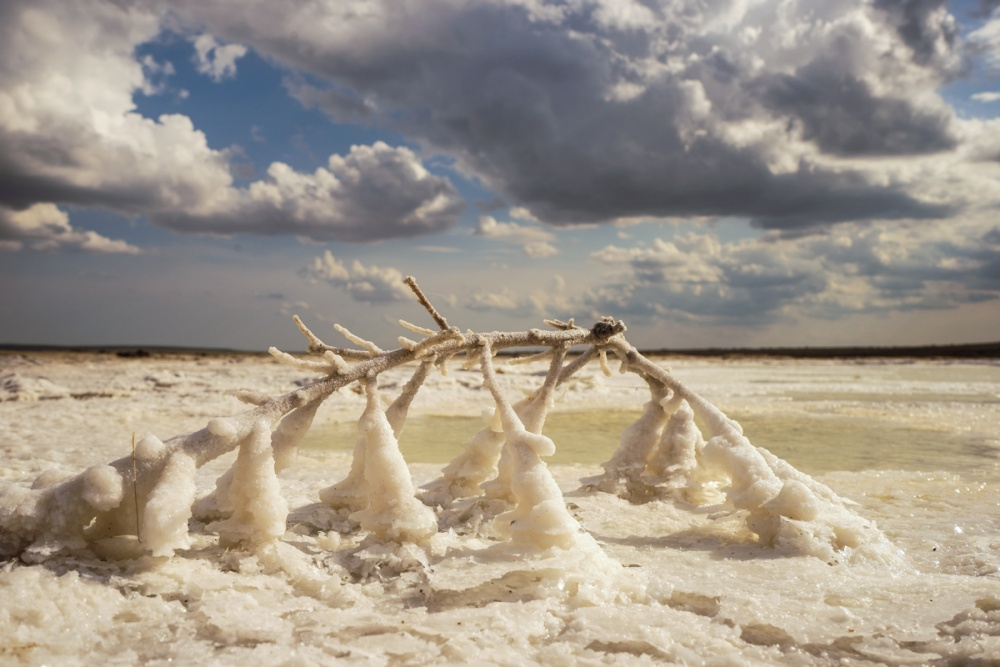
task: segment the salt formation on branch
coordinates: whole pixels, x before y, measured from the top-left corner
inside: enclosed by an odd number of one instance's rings
[[[379,541],[424,543],[437,531],[437,520],[432,510],[415,499],[413,485],[405,462],[399,450],[393,426],[381,406],[375,378],[371,377],[366,380],[367,405],[359,423],[365,442],[363,474],[364,478],[364,491],[369,505],[351,516],[359,522],[362,529],[368,531]]]
[[[638,352],[624,339],[625,324],[605,317],[589,330],[570,322],[546,321],[555,331],[460,333],[431,305],[411,277],[405,280],[438,326],[438,331],[402,323],[423,340],[400,338],[401,348],[385,351],[337,326],[355,348],[329,347],[295,317],[316,358],[300,359],[271,348],[278,361],[323,376],[309,385],[277,397],[242,391],[237,397],[254,407],[239,415],[212,420],[204,429],[162,442],[154,436],[143,438],[133,454],[62,480],[44,474],[29,488],[7,482],[0,484],[0,556],[39,561],[61,551],[100,547],[101,553],[134,554],[140,549],[159,557],[190,547],[189,518],[215,519],[207,528],[226,546],[257,549],[277,544],[285,532],[289,512],[276,472],[293,464],[298,444],[309,429],[320,404],[343,387],[359,381],[367,395],[354,461],[346,479],[320,492],[325,505],[346,509],[372,542],[423,545],[439,530],[432,506],[446,508],[457,499],[477,495],[508,506],[494,521],[498,531],[519,546],[546,550],[597,546],[567,511],[560,492],[540,457],[552,454],[556,445],[542,433],[555,387],[597,357],[608,374],[607,353],[618,356],[622,372],[636,373],[650,386],[650,398],[641,417],[623,433],[620,448],[588,488],[615,493],[637,503],[676,496],[699,505],[721,499],[763,543],[821,557],[892,562],[900,556],[873,523],[863,520],[836,493],[746,440],[739,425]],[[409,405],[432,369],[461,354],[479,366],[496,406],[487,426],[425,491],[420,503],[397,444]],[[503,348],[545,348],[552,359],[544,383],[523,401],[511,405],[496,382],[492,355]],[[209,496],[196,502],[195,474],[204,464],[236,449],[236,461]],[[380,373],[413,362],[420,364],[398,398],[383,411],[377,382]],[[587,350],[566,364],[568,350],[577,345]]]

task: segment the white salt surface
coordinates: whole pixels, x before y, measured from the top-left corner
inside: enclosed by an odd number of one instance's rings
[[[743,423],[748,437],[858,504],[856,513],[876,524],[905,556],[895,565],[829,559],[757,544],[739,516],[663,498],[635,505],[610,494],[580,490],[580,479],[603,472],[596,463],[550,465],[571,514],[592,539],[569,551],[523,553],[485,530],[458,529],[434,534],[425,549],[387,549],[316,503],[320,491],[346,476],[354,440],[305,447],[280,475],[280,493],[292,509],[284,538],[257,549],[221,548],[218,536],[192,519],[190,544],[171,557],[129,556],[129,546],[115,543],[50,558],[37,566],[14,559],[0,566],[0,664],[242,664],[246,665],[385,664],[625,665],[664,663],[711,665],[1000,664],[1000,367],[988,364],[929,362],[812,362],[669,360],[675,377]],[[310,376],[258,356],[180,356],[126,359],[94,354],[1,355],[0,480],[30,486],[46,470],[53,480],[130,454],[132,434],[167,439],[248,409],[233,397],[236,389],[282,394]],[[635,376],[603,377],[595,364],[558,389],[555,411],[575,410],[588,431],[598,430],[595,414],[631,409],[637,417],[650,392]],[[430,415],[478,416],[494,407],[478,372],[454,369],[447,378],[433,373],[410,407],[410,420]],[[313,428],[318,433],[358,419],[366,405],[366,394],[345,387],[319,408]],[[545,362],[498,369],[498,382],[513,400],[541,383]],[[414,449],[409,466],[417,487],[438,477],[436,455]],[[198,470],[197,495],[204,496],[236,458],[235,452]],[[380,376],[379,388],[390,395],[408,380],[412,367]],[[475,432],[441,432],[439,438],[455,455]],[[607,430],[607,457],[617,447],[618,429]],[[548,433],[557,446],[574,435],[566,429]],[[405,428],[399,446],[408,455]]]

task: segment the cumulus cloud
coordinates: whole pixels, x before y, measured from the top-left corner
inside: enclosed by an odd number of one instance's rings
[[[953,308],[960,304],[1000,299],[1000,232],[994,227],[966,225],[958,236],[947,229],[910,225],[879,226],[843,225],[830,233],[791,240],[770,235],[723,244],[714,234],[683,234],[669,240],[657,239],[649,246],[631,247],[608,246],[592,256],[609,271],[603,286],[588,293],[586,300],[595,311],[709,324],[765,325],[804,315],[824,319],[848,314]]]
[[[338,261],[330,251],[326,251],[323,255],[315,258],[312,263],[301,271],[301,275],[308,280],[326,283],[349,294],[356,301],[368,303],[382,303],[407,300],[412,298],[412,294],[403,282],[404,276],[400,271],[391,267],[365,266],[356,260],[348,264]]]
[[[80,252],[114,254],[139,254],[140,249],[124,241],[108,239],[92,231],[73,229],[66,213],[51,204],[37,204],[19,211],[0,206],[0,250],[14,251],[29,248],[37,251],[64,252]]]
[[[348,155],[331,155],[326,166],[309,173],[298,172],[284,163],[272,163],[267,170],[267,177],[244,188],[227,188],[191,208],[154,213],[151,218],[155,223],[181,231],[229,233],[292,234],[320,241],[371,241],[394,237],[411,237],[443,230],[457,224],[465,205],[448,179],[428,172],[410,149],[377,142],[370,146],[352,146]]]
[[[988,64],[996,70],[1000,70],[1000,9],[996,9],[993,13],[991,17],[983,26],[972,32],[969,36],[970,41],[984,51]]]
[[[1000,92],[979,92],[971,95],[971,99],[975,101],[987,103],[994,102],[1000,100]]]
[[[944,201],[923,196],[926,183],[946,176],[934,163],[943,154],[956,154],[972,132],[936,92],[961,66],[963,44],[944,0],[901,2],[855,0],[809,3],[680,0],[668,3],[423,2],[401,22],[396,3],[370,3],[363,15],[343,4],[314,0],[282,12],[261,3],[234,13],[230,0],[187,5],[186,15],[228,39],[246,43],[287,66],[314,75],[288,88],[305,104],[326,109],[332,117],[390,124],[427,145],[454,156],[461,167],[510,200],[550,224],[610,221],[628,217],[744,216],[762,227],[792,230],[862,219],[932,218],[953,215],[972,191]],[[920,169],[896,168],[887,178],[885,160],[920,161]]]
[[[555,239],[555,235],[541,228],[523,225],[515,222],[498,222],[493,216],[480,216],[475,230],[476,234],[484,237],[521,245],[526,255],[533,258],[543,258],[558,254],[558,250],[552,243]]]
[[[353,147],[349,154],[331,156],[326,167],[304,174],[284,164],[272,163],[265,178],[239,189],[233,185],[231,151],[214,149],[186,115],[168,114],[152,120],[137,114],[132,96],[138,92],[156,92],[150,76],[169,74],[169,68],[147,58],[134,58],[135,47],[157,36],[167,16],[152,3],[128,8],[98,0],[83,0],[70,6],[54,2],[17,2],[3,3],[0,43],[0,205],[18,211],[37,205],[73,204],[100,207],[122,214],[147,216],[152,222],[180,231],[214,233],[294,234],[314,239],[361,241],[429,233],[455,224],[464,205],[448,179],[428,173],[412,150],[379,144]],[[207,32],[194,40],[199,66],[213,79],[231,75],[242,46],[222,46]]]
[[[197,71],[208,76],[213,80],[217,82],[236,76],[236,61],[247,53],[246,47],[238,44],[220,45],[211,34],[198,35],[193,41],[195,52],[194,60]]]

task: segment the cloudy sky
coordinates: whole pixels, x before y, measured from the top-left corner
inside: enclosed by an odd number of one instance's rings
[[[413,274],[453,325],[480,330],[528,328],[549,316],[589,324],[602,313],[626,320],[634,344],[656,347],[974,343],[1000,336],[1000,0],[303,0],[289,4],[258,0],[4,0],[0,10],[0,343],[174,345],[252,349],[304,347],[289,317],[296,312],[332,343],[332,321],[386,344],[398,336],[397,318],[431,324],[400,283]]]

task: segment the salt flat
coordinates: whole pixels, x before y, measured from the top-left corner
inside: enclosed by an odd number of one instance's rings
[[[54,555],[38,565],[12,559],[0,571],[0,661],[12,664],[341,664],[791,664],[994,664],[1000,649],[1000,525],[997,425],[1000,421],[1000,367],[983,363],[661,359],[688,386],[742,422],[749,437],[856,503],[857,514],[875,523],[903,557],[891,565],[844,558],[821,559],[788,546],[764,546],[745,528],[740,512],[664,497],[638,503],[582,487],[580,479],[600,473],[599,465],[562,462],[550,466],[572,515],[599,549],[523,553],[491,532],[486,511],[482,525],[458,521],[433,537],[425,550],[382,550],[338,515],[318,507],[318,492],[348,473],[351,442],[312,440],[281,475],[281,491],[292,510],[283,540],[262,549],[226,549],[198,519],[191,519],[193,543],[170,558],[113,558],[86,550]],[[281,394],[314,378],[258,355],[176,355],[127,360],[104,354],[33,353],[0,356],[0,479],[29,486],[41,473],[68,474],[128,455],[133,433],[163,438],[202,429],[209,420],[247,409],[233,396],[238,389]],[[594,363],[558,390],[555,411],[578,412],[587,432],[599,430],[601,413],[639,412],[650,391],[633,375],[604,376]],[[493,406],[479,373],[454,366],[448,375],[433,374],[413,402],[410,420],[449,415],[477,418]],[[435,480],[450,447],[457,454],[473,432],[440,432],[440,449],[408,448],[405,429],[399,439],[417,487]],[[365,409],[365,394],[345,387],[320,407],[312,431],[337,435]],[[545,363],[498,367],[498,381],[512,397],[538,386]],[[199,494],[206,494],[233,459],[229,455],[198,470]],[[399,369],[380,376],[380,388],[391,397],[413,369]],[[572,418],[551,435],[557,446],[574,438]],[[617,428],[606,433],[608,453],[617,447]]]

